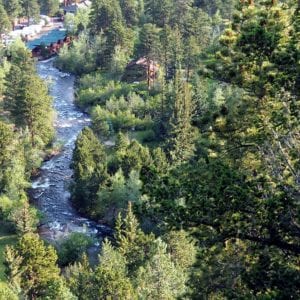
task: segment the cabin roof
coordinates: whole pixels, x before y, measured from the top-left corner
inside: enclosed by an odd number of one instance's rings
[[[148,67],[148,62],[146,57],[143,57],[133,60],[127,64],[126,69],[128,69],[136,66],[140,66],[146,68]],[[154,71],[158,71],[159,70],[159,66],[158,63],[152,60],[150,60],[150,69]]]

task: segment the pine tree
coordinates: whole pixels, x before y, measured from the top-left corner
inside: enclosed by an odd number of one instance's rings
[[[10,125],[0,122],[0,194],[6,194],[10,199],[14,200],[18,200],[22,194],[25,188],[28,187],[25,176],[25,165],[24,156],[23,152],[24,150],[21,144],[16,141],[19,137],[19,135],[13,133],[13,129]]]
[[[151,61],[155,61],[159,58],[160,44],[159,37],[159,33],[160,29],[153,24],[149,23],[148,24],[144,24],[140,32],[140,38],[139,36],[140,43],[139,43],[137,51],[140,56],[144,56],[146,58],[147,62],[147,84],[149,90],[151,87],[151,81],[155,80],[151,77]]]
[[[109,2],[102,0],[96,0],[92,2],[90,18],[90,24],[91,30],[93,34],[98,34],[102,32],[102,30],[105,34],[110,27],[113,22],[121,22],[122,24],[122,13],[119,2],[117,0],[113,0]]]
[[[195,245],[195,242],[187,232],[182,230],[178,231],[171,231],[165,234],[163,238],[167,245],[167,252],[170,253],[172,261],[178,266],[182,268],[183,272],[187,272],[192,265],[196,262],[197,249]]]
[[[159,148],[156,148],[152,151],[153,163],[154,166],[159,173],[161,172],[161,174],[165,173],[168,168],[169,167],[167,158],[165,153],[162,148],[158,147]]]
[[[182,82],[177,77],[175,80],[175,84],[173,113],[171,118],[170,123],[169,137],[167,141],[167,146],[168,154],[170,159],[173,164],[179,164],[188,160],[193,155],[194,151],[194,142],[193,129],[191,124],[191,120],[193,111],[193,107],[190,88],[187,83]]]
[[[131,202],[128,202],[128,206],[126,215],[124,220],[119,213],[116,223],[116,229],[115,238],[118,251],[126,258],[127,263],[130,274],[134,275],[137,269],[149,258],[152,254],[151,250],[153,246],[154,241],[154,237],[152,234],[148,235],[144,234],[140,227],[139,223],[136,217],[134,216]]]
[[[127,26],[133,26],[137,25],[140,17],[139,12],[138,6],[138,2],[135,0],[120,0],[120,5],[124,19],[125,19]]]
[[[186,226],[191,229],[197,227],[204,252],[198,262],[203,273],[204,283],[195,282],[196,290],[193,297],[197,300],[208,282],[216,282],[202,294],[204,298],[217,296],[231,299],[237,297],[231,293],[233,284],[240,292],[239,298],[258,297],[281,298],[299,297],[296,281],[300,277],[296,267],[299,250],[299,238],[297,226],[299,222],[297,198],[299,187],[299,126],[297,120],[299,108],[295,90],[297,67],[296,58],[298,54],[294,38],[294,23],[290,21],[295,14],[295,7],[287,8],[278,1],[241,1],[237,12],[229,29],[225,30],[220,42],[222,47],[215,57],[214,71],[211,75],[235,87],[224,87],[223,83],[214,92],[214,97],[221,105],[214,105],[216,112],[205,127],[203,131],[207,138],[204,142],[204,151],[199,151],[197,163],[182,165],[164,176],[160,176],[154,185],[159,191],[147,187],[151,199],[160,199],[153,206],[158,205],[157,214],[163,211],[168,224]],[[231,257],[228,250],[232,242],[241,256],[237,259]],[[216,274],[223,275],[216,279]],[[227,265],[231,271],[227,273]],[[205,264],[201,259],[208,260]],[[202,159],[205,151],[206,158]]]
[[[126,299],[130,300],[132,299],[136,299],[136,295],[131,283],[127,275],[126,260],[118,251],[114,249],[110,243],[106,240],[103,244],[101,254],[99,258],[100,263],[98,267],[96,268],[94,276],[94,290],[95,290],[94,294],[97,295],[97,298],[104,299]]]
[[[22,6],[24,15],[28,18],[28,25],[30,22],[30,18],[32,18],[36,19],[39,17],[40,9],[39,5],[37,0],[23,0],[22,2]]]
[[[12,119],[17,126],[23,129],[28,128],[31,136],[31,143],[33,147],[47,145],[52,141],[54,133],[52,123],[53,119],[52,100],[48,93],[48,89],[44,82],[36,74],[33,62],[29,56],[30,55],[27,50],[18,46],[12,55],[12,65],[9,72],[6,77],[6,87],[4,103],[4,107],[10,112]]]
[[[48,89],[43,81],[39,77],[35,75],[36,76],[27,77],[25,83],[25,94],[23,100],[24,107],[22,112],[24,120],[24,125],[28,127],[31,137],[32,146],[36,146],[40,141],[44,145],[48,145],[52,141],[54,133],[52,123],[53,119],[52,102],[52,98],[48,94]]]
[[[59,4],[60,4],[59,0],[39,0],[39,4],[41,9],[41,11],[47,15],[52,16],[56,14],[59,10]]]
[[[133,45],[134,45],[132,41],[133,37],[133,31],[129,28],[125,27],[123,22],[124,21],[116,19],[118,20],[113,20],[110,24],[110,25],[106,32],[106,45],[105,49],[104,54],[106,61],[105,66],[109,67],[116,49],[119,47],[121,47],[127,55],[127,60],[132,55],[133,49]]]
[[[128,207],[126,216],[124,220],[123,221],[120,212],[119,214],[116,223],[116,232],[115,237],[118,248],[118,249],[123,255],[127,253],[128,251],[127,247],[128,248],[135,240],[140,233],[141,235],[141,231],[139,227],[139,224],[133,213],[132,208],[132,203],[128,201]]]
[[[128,178],[129,175],[132,170],[139,171],[140,171],[142,167],[149,164],[151,160],[150,151],[149,153],[149,148],[143,146],[135,140],[133,140],[129,145],[125,151],[118,151],[116,154],[116,162],[118,167],[121,168],[126,178]]]
[[[173,4],[172,7],[170,24],[173,28],[173,26],[178,26],[179,30],[183,35],[188,29],[189,22],[192,16],[192,14],[191,14],[193,10],[192,5],[193,7],[193,0],[183,0],[185,1],[179,0],[173,0]]]
[[[9,53],[11,56],[11,60],[12,64],[10,69],[6,76],[5,80],[6,86],[4,102],[4,108],[10,112],[14,122],[17,126],[22,127],[24,119],[22,114],[24,93],[25,93],[25,82],[26,76],[31,76],[34,72],[34,67],[33,62],[30,58],[30,54],[23,44],[19,44],[15,43],[9,49]]]
[[[147,299],[160,300],[175,299],[183,295],[186,289],[185,285],[186,279],[185,275],[180,268],[176,268],[175,264],[171,260],[170,255],[166,251],[167,245],[160,240],[157,240],[157,249],[155,255],[148,260],[144,267],[140,267],[137,274],[136,282],[136,286],[139,297]]]
[[[74,170],[74,183],[72,196],[75,204],[79,209],[86,212],[93,208],[93,204],[96,199],[96,195],[98,191],[99,185],[105,181],[107,176],[106,169],[106,155],[103,146],[94,134],[90,128],[86,127],[79,135],[75,144],[75,149],[73,153],[73,161],[72,166]]]
[[[19,255],[19,254],[13,247],[7,246],[6,245],[5,252],[5,261],[4,263],[6,268],[5,272],[7,277],[9,281],[9,283],[13,290],[18,294],[20,293],[21,289],[21,278],[23,271],[21,268],[21,265],[23,261],[23,257]]]
[[[17,294],[12,290],[12,288],[5,283],[3,282],[1,282],[0,285],[0,299],[11,300],[18,300],[19,298]]]
[[[12,212],[11,218],[14,222],[18,233],[21,235],[32,232],[35,232],[37,227],[38,220],[36,210],[32,208],[31,209],[27,200],[25,200],[21,207],[16,209]]]
[[[168,43],[169,51],[168,49],[169,55],[169,62],[166,71],[169,79],[170,78],[174,78],[180,73],[183,66],[184,51],[182,34],[181,33],[177,25],[173,30],[169,31]]]
[[[19,241],[13,250],[9,250],[10,255],[7,255],[8,259],[8,263],[7,267],[9,271],[9,280],[14,280],[17,276],[14,274],[19,274],[20,278],[19,280],[22,293],[30,299],[34,299],[37,297],[46,297],[51,295],[54,297],[58,297],[61,290],[61,280],[59,276],[59,268],[56,266],[57,256],[53,247],[51,246],[45,246],[43,241],[39,239],[38,235],[30,233],[28,233],[21,237]],[[55,292],[55,286],[59,287]],[[14,256],[14,259],[9,258]]]
[[[3,193],[5,189],[5,180],[4,182],[5,177],[5,173],[4,173],[7,167],[8,163],[11,158],[11,148],[13,140],[13,135],[12,128],[8,125],[2,122],[0,122],[0,193]]]
[[[5,11],[4,7],[0,1],[0,34],[2,34],[9,30],[11,26],[9,18],[6,11]]]
[[[51,99],[48,94],[48,90],[44,83],[38,76],[33,73],[31,62],[28,66],[27,62],[22,69],[15,65],[12,66],[6,79],[7,85],[5,96],[5,107],[11,114],[13,120],[17,126],[23,128],[23,129],[28,128],[31,136],[31,143],[33,147],[40,145],[48,145],[52,140],[54,132],[52,125],[53,116],[51,104]]]
[[[93,297],[92,291],[94,287],[93,276],[93,272],[89,264],[88,258],[86,254],[84,254],[81,259],[80,262],[76,262],[72,265],[68,266],[65,271],[65,275],[68,286],[73,293],[78,299],[87,300],[94,298]]]
[[[120,152],[125,151],[128,146],[130,145],[130,141],[127,134],[125,134],[121,132],[120,132],[117,134],[115,147],[116,151]]]
[[[22,9],[21,4],[19,0],[3,0],[3,4],[6,11],[8,15],[13,26],[12,26],[14,30],[15,19],[21,15],[22,11]]]
[[[10,112],[14,122],[17,126],[21,126],[23,120],[23,116],[20,112],[22,105],[24,89],[23,88],[23,81],[22,79],[23,75],[22,71],[19,67],[14,64],[10,67],[10,72],[7,74],[6,79],[6,86],[4,102],[4,108]]]
[[[145,3],[145,13],[148,17],[151,23],[152,23],[160,27],[163,27],[168,24],[169,21],[171,16],[172,6],[172,1],[168,0],[146,0]]]

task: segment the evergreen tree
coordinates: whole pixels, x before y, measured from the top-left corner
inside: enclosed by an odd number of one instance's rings
[[[52,100],[48,94],[48,90],[44,83],[40,78],[36,76],[32,76],[31,78],[26,78],[25,87],[25,94],[23,100],[23,104],[24,106],[21,113],[24,118],[24,125],[28,127],[31,137],[32,146],[37,146],[40,138],[42,145],[48,145],[52,141],[53,137],[53,129],[52,125],[53,115],[51,106]]]
[[[153,165],[159,173],[164,174],[168,168],[169,167],[166,155],[164,151],[160,148],[158,148],[160,147],[156,148],[152,151]]]
[[[99,259],[100,263],[98,267],[96,268],[94,278],[95,282],[94,286],[96,298],[105,299],[109,298],[116,299],[137,299],[136,295],[131,283],[127,276],[126,260],[118,251],[113,248],[111,244],[107,241],[105,241],[102,246],[102,250]]]
[[[34,208],[30,208],[29,204],[27,200],[25,200],[22,204],[20,208],[15,209],[12,213],[11,217],[10,217],[14,222],[18,233],[22,235],[28,233],[37,231],[36,230],[38,221],[37,214],[36,210]]]
[[[155,255],[146,263],[144,267],[140,267],[137,274],[136,282],[136,286],[139,297],[149,299],[159,300],[166,299],[175,299],[178,297],[182,296],[186,289],[185,284],[186,280],[185,275],[180,268],[176,268],[175,264],[171,260],[170,255],[166,251],[167,245],[160,240],[157,240],[157,249]]]
[[[29,52],[25,49],[23,44],[13,44],[9,50],[11,56],[11,60],[12,64],[10,69],[5,78],[6,86],[4,102],[4,109],[8,110],[11,114],[14,122],[17,126],[21,127],[24,123],[24,119],[22,114],[24,94],[25,94],[25,80],[26,76],[30,76],[34,73],[34,69],[33,62],[30,58]]]
[[[21,266],[23,259],[23,257],[19,255],[19,254],[13,247],[7,246],[6,245],[5,252],[5,260],[4,264],[6,268],[5,271],[7,277],[10,285],[15,293],[18,294],[21,292],[21,281],[22,271]]]
[[[23,150],[20,144],[16,140],[20,137],[14,134],[11,126],[4,123],[0,121],[0,194],[5,194],[9,196],[12,200],[18,200],[22,194],[24,190],[28,185],[25,179],[25,165],[23,153]]]
[[[47,15],[52,16],[56,14],[59,10],[59,0],[39,0],[39,4],[42,12],[43,12]]]
[[[22,6],[24,15],[28,18],[28,25],[30,22],[30,18],[38,19],[40,12],[40,8],[38,2],[38,0],[24,0],[21,2]]]
[[[196,257],[197,251],[195,243],[187,233],[181,229],[180,231],[171,231],[165,234],[163,238],[167,245],[167,252],[170,253],[172,261],[176,264],[174,265],[181,267],[186,273],[190,267],[196,262]]]
[[[109,29],[112,23],[115,22],[122,22],[122,12],[120,6],[119,1],[115,0],[113,0],[109,2],[102,0],[94,0],[92,3],[90,17],[90,27],[93,34],[98,34],[102,32],[102,30],[105,34]]]
[[[176,76],[176,73],[181,71],[184,61],[185,56],[188,54],[184,52],[185,50],[183,38],[178,26],[173,27],[172,29],[169,25],[165,25],[160,34],[161,50],[162,53],[161,60],[164,67],[165,79],[166,81],[172,79]]]
[[[173,0],[170,24],[173,28],[173,26],[178,26],[179,30],[183,35],[187,29],[188,31],[188,25],[192,15],[193,7],[192,9],[193,4],[193,0]]]
[[[212,267],[207,279],[195,291],[194,298],[199,299],[201,288],[216,278],[216,274],[223,274],[223,264],[231,270],[224,278],[218,277],[211,290],[221,297],[230,298],[237,297],[230,293],[230,286],[236,286],[240,297],[245,293],[249,296],[254,294],[274,298],[297,297],[297,291],[294,279],[300,275],[294,268],[299,248],[299,239],[296,233],[295,222],[298,224],[296,199],[297,191],[298,158],[294,155],[299,147],[297,140],[297,126],[294,118],[299,110],[296,99],[297,71],[295,37],[294,23],[288,21],[297,10],[284,10],[280,3],[272,1],[250,1],[240,2],[240,9],[234,19],[232,26],[221,38],[222,49],[217,54],[213,76],[243,89],[222,95],[222,89],[215,90],[215,111],[207,127],[206,160],[202,159],[196,165],[182,166],[171,176],[160,176],[152,187],[144,187],[155,192],[151,199],[160,199],[157,213],[165,211],[169,224],[177,226],[187,220],[191,229],[198,225],[200,240],[205,242],[204,250],[210,261],[206,264],[199,261],[203,273]],[[233,245],[239,249],[248,249],[238,259],[230,259],[227,252],[229,245],[216,242],[219,238],[224,242],[234,238]],[[289,287],[278,282],[283,273],[287,276],[282,282],[290,282]],[[217,259],[215,249],[222,249]],[[283,262],[288,251],[288,263]],[[179,216],[173,224],[174,213]],[[204,298],[213,296],[204,292]],[[208,243],[214,244],[210,250]],[[186,181],[180,182],[184,176]],[[160,185],[159,191],[154,191]],[[220,286],[227,286],[223,290]],[[186,191],[182,193],[183,186]]]
[[[182,61],[186,71],[186,77],[188,82],[191,76],[191,71],[196,70],[199,66],[200,61],[200,57],[206,52],[208,48],[213,42],[213,26],[211,17],[199,9],[193,9],[192,14],[190,21],[186,26],[185,34],[184,32],[183,37],[183,57]]]
[[[82,257],[81,261],[67,267],[65,272],[66,274],[67,285],[73,293],[78,299],[87,300],[92,299],[93,296],[91,291],[93,290],[93,272],[89,264],[88,258],[85,253]]]
[[[97,0],[92,3],[91,9],[89,26],[91,31],[94,35],[103,35],[105,38],[105,44],[103,52],[99,55],[96,55],[96,59],[97,65],[102,67],[109,68],[111,65],[115,51],[120,47],[123,49],[128,60],[133,50],[133,33],[130,29],[125,27],[126,23],[123,18],[121,9],[120,4],[118,0],[114,0],[109,2],[101,0]]]
[[[79,135],[76,141],[75,148],[73,155],[73,161],[72,166],[74,170],[74,183],[72,196],[75,204],[81,211],[88,211],[92,209],[96,199],[96,194],[100,184],[104,182],[107,176],[106,171],[106,157],[104,149],[102,145],[92,131],[87,126]]]
[[[7,263],[9,272],[9,280],[14,280],[13,276],[17,273],[20,278],[20,285],[23,294],[31,299],[34,299],[38,297],[52,297],[59,298],[61,295],[62,280],[59,276],[59,270],[56,264],[57,256],[53,247],[49,246],[45,246],[43,240],[42,242],[36,234],[28,233],[21,237],[14,249],[12,255],[14,259],[8,259]],[[13,262],[15,266],[11,266]]]
[[[13,26],[12,26],[14,30],[15,19],[21,15],[22,11],[22,9],[21,4],[19,0],[2,0],[3,2],[4,7],[11,22]]]
[[[12,128],[8,125],[2,122],[0,122],[0,193],[4,193],[6,184],[5,183],[5,171],[7,168],[8,163],[11,158],[12,160],[11,153],[11,149],[13,141],[13,135]]]
[[[140,42],[138,46],[137,51],[138,55],[143,56],[146,58],[147,62],[147,81],[148,89],[150,89],[151,85],[151,61],[156,61],[159,57],[160,46],[159,37],[159,28],[158,28],[154,25],[150,23],[148,23],[143,26],[140,32],[140,36],[139,38]]]
[[[138,221],[134,215],[132,209],[132,205],[129,201],[126,215],[123,220],[120,213],[116,221],[116,229],[115,238],[118,251],[126,258],[126,260],[130,274],[134,275],[138,268],[146,262],[152,255],[151,250],[153,246],[154,240],[154,235],[145,235],[140,228]]]
[[[32,146],[45,145],[49,144],[52,140],[53,136],[52,118],[53,114],[52,115],[51,99],[48,95],[48,90],[43,81],[38,76],[33,73],[32,64],[25,62],[22,69],[18,66],[14,64],[11,68],[6,78],[7,86],[5,96],[5,107],[10,113],[16,125],[24,129],[27,127],[30,133]]]
[[[120,152],[125,151],[130,144],[130,139],[129,141],[128,135],[125,134],[121,132],[120,132],[117,134],[115,148],[117,152]]]
[[[11,300],[17,300],[19,299],[17,294],[6,284],[1,282],[0,285],[0,299]]]
[[[117,48],[120,47],[124,50],[124,55],[125,53],[128,61],[133,51],[133,33],[130,29],[125,27],[122,21],[118,20],[113,20],[110,24],[110,25],[106,32],[106,45],[104,53],[105,58],[106,62],[105,61],[105,66],[110,66],[110,64],[113,58],[113,56]]]
[[[120,5],[124,19],[125,19],[127,25],[129,26],[133,26],[137,25],[140,17],[139,13],[138,2],[139,1],[133,0],[120,0]]]
[[[168,24],[171,16],[172,6],[172,1],[168,0],[164,0],[158,1],[160,0],[146,0],[145,3],[145,13],[148,17],[150,22],[160,27],[163,27]]]
[[[9,18],[5,9],[1,2],[0,3],[0,34],[2,34],[9,30],[11,26]]]
[[[175,80],[174,102],[173,113],[170,122],[169,139],[168,137],[167,144],[168,154],[171,161],[175,164],[181,163],[188,160],[193,155],[194,149],[194,141],[193,130],[191,124],[191,120],[193,111],[193,107],[190,88],[186,83],[182,83],[177,77]]]
[[[121,168],[124,174],[127,178],[132,170],[139,171],[140,171],[142,167],[147,165],[150,163],[151,159],[150,153],[148,148],[143,146],[135,140],[133,140],[129,145],[125,151],[118,151],[116,154],[116,162],[118,167]]]
[[[6,77],[6,87],[4,103],[4,107],[10,112],[12,119],[17,127],[21,127],[23,129],[28,128],[31,138],[31,143],[33,147],[38,146],[43,146],[47,145],[52,141],[54,133],[52,123],[53,119],[52,104],[51,98],[48,94],[48,89],[44,82],[36,75],[33,62],[29,55],[28,51],[22,47],[17,46],[15,50],[12,48],[12,65],[9,72]]]

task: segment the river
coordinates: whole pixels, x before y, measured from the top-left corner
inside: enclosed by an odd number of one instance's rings
[[[54,126],[56,131],[56,143],[62,144],[60,153],[42,164],[39,176],[32,183],[31,195],[35,204],[42,213],[41,225],[39,231],[41,236],[48,241],[54,241],[64,237],[73,232],[83,232],[97,237],[96,245],[98,246],[102,237],[110,233],[110,228],[96,223],[79,215],[77,211],[71,206],[69,188],[72,178],[73,171],[70,167],[75,141],[77,136],[84,127],[90,124],[90,119],[88,115],[80,111],[74,103],[74,76],[61,72],[53,66],[54,59],[49,60],[37,63],[37,70],[40,77],[49,82],[50,93],[53,98],[53,104],[56,114]]]

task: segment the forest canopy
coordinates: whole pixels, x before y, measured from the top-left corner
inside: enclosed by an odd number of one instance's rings
[[[111,0],[93,0],[89,8],[79,9],[76,14],[65,14],[64,19],[67,34],[73,37],[71,45],[65,45],[54,60],[55,67],[76,76],[75,102],[80,109],[90,115],[91,123],[80,132],[75,143],[71,165],[73,172],[70,201],[79,213],[100,224],[110,225],[114,234],[103,240],[97,262],[91,261],[88,250],[93,241],[84,235],[73,234],[53,247],[44,243],[37,234],[38,212],[28,201],[27,190],[31,176],[39,167],[53,141],[53,112],[47,87],[37,74],[34,63],[25,47],[17,43],[1,50],[0,63],[0,213],[4,224],[12,224],[18,236],[14,246],[6,247],[6,285],[0,288],[0,295],[33,299],[71,299],[300,299],[300,208],[299,204],[300,162],[300,75],[300,2],[289,0],[211,0]],[[0,1],[0,33],[10,28],[11,20],[21,15],[34,17],[38,2],[34,1],[24,8],[24,1]],[[40,2],[40,9],[51,15],[57,13],[55,1]],[[10,9],[14,2],[20,10]]]

